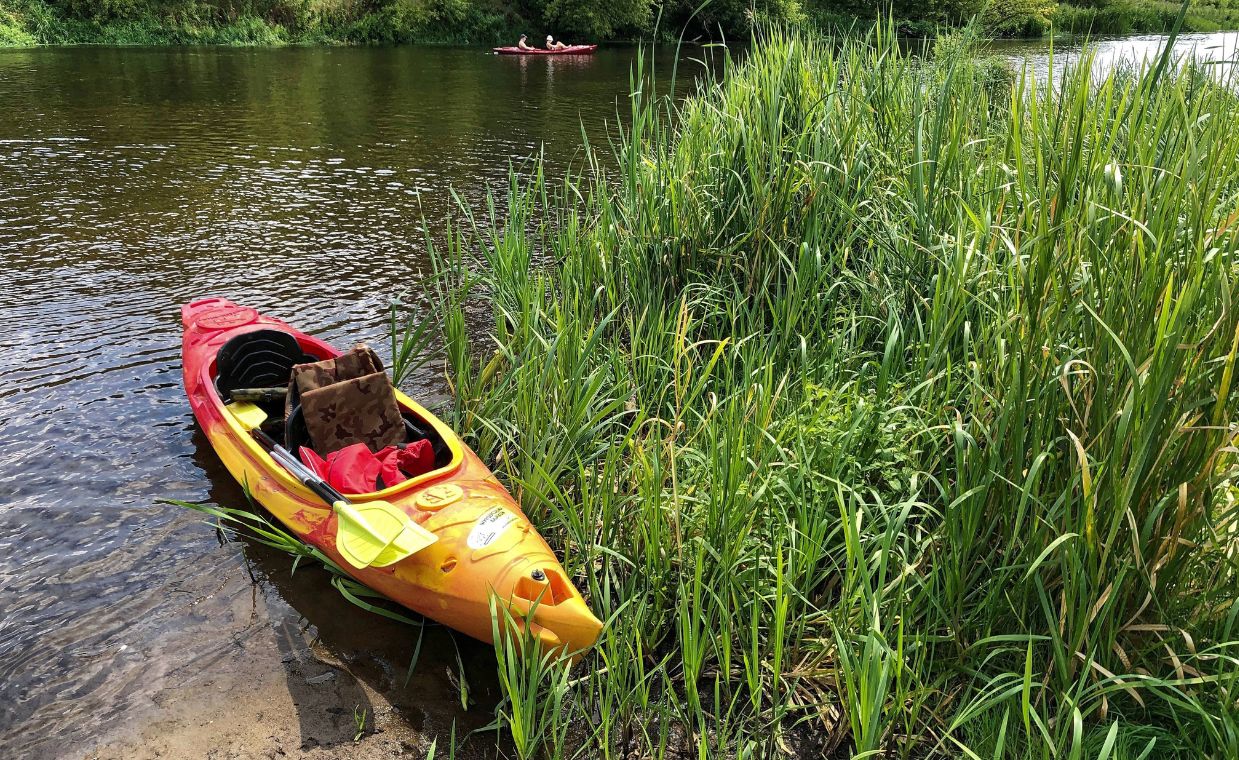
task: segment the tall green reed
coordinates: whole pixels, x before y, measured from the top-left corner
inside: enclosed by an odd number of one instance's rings
[[[1088,61],[1049,83],[975,63],[970,43],[909,53],[884,26],[862,38],[831,39],[771,31],[743,62],[678,106],[649,92],[638,69],[627,126],[608,160],[589,150],[583,171],[554,184],[539,172],[513,180],[506,206],[495,201],[434,248],[456,424],[510,485],[595,607],[612,621],[578,675],[559,684],[548,736],[574,720],[591,728],[576,751],[551,741],[550,756],[778,755],[790,749],[911,757],[1234,756],[1239,750],[1235,672],[1234,365],[1239,338],[1235,278],[1239,225],[1239,103],[1230,84],[1167,60],[1094,79]],[[493,319],[483,339],[468,333],[459,312],[466,298],[488,302]]]

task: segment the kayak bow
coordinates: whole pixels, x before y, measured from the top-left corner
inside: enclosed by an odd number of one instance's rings
[[[443,441],[450,456],[439,468],[375,493],[348,496],[359,507],[370,501],[390,503],[439,540],[388,566],[353,567],[337,550],[338,517],[329,505],[283,467],[248,434],[249,426],[230,412],[215,387],[216,355],[229,338],[255,330],[281,330],[293,336],[305,354],[324,359],[340,355],[335,348],[284,323],[223,299],[207,298],[182,306],[184,384],[195,417],[228,470],[240,482],[248,484],[254,498],[302,540],[316,547],[360,582],[412,610],[483,641],[493,641],[490,605],[491,593],[518,618],[528,618],[531,633],[546,648],[578,652],[593,646],[602,623],[593,615],[544,540],[496,478],[452,430],[399,390],[395,393],[402,412],[419,419]]]

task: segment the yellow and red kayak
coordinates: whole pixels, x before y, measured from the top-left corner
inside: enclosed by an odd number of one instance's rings
[[[291,335],[309,360],[337,357],[340,351],[279,321],[221,298],[204,298],[182,306],[184,385],[195,417],[230,474],[250,488],[255,499],[306,543],[315,546],[360,582],[412,610],[483,641],[492,641],[491,594],[508,606],[515,618],[528,618],[531,633],[547,648],[579,652],[594,644],[602,623],[592,614],[549,547],[492,473],[449,427],[398,390],[397,401],[405,418],[412,417],[445,444],[434,470],[378,492],[350,496],[355,503],[385,499],[439,538],[434,544],[388,567],[353,568],[338,555],[335,542],[336,520],[333,509],[273,460],[230,412],[216,387],[217,357],[222,347],[235,336],[258,330],[278,330]]]

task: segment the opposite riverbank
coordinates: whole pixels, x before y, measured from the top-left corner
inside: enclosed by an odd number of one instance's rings
[[[287,45],[493,44],[513,42],[522,32],[538,38],[547,31],[573,40],[606,41],[676,38],[683,29],[688,39],[746,38],[756,23],[769,22],[824,28],[864,30],[875,22],[874,11],[840,2],[769,0],[752,9],[742,0],[719,0],[702,8],[682,0],[655,5],[643,0],[631,0],[599,7],[584,3],[508,2],[504,0],[386,0],[364,4],[333,0],[251,0],[239,4],[202,0],[112,2],[108,0],[0,0],[0,47],[79,44],[280,46]],[[1036,37],[1054,33],[1109,35],[1166,32],[1173,26],[1180,5],[1164,0],[1101,0],[1076,4],[1014,0],[982,3],[977,0],[951,0],[926,4],[896,3],[890,10],[902,35],[930,36],[980,15],[985,33],[999,37]],[[1203,0],[1192,5],[1184,21],[1184,30],[1206,32],[1239,27],[1239,13],[1230,0]]]

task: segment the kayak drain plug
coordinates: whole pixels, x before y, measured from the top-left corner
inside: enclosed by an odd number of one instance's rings
[[[534,569],[531,574],[532,579],[540,582],[546,579],[545,573],[540,569]]]

